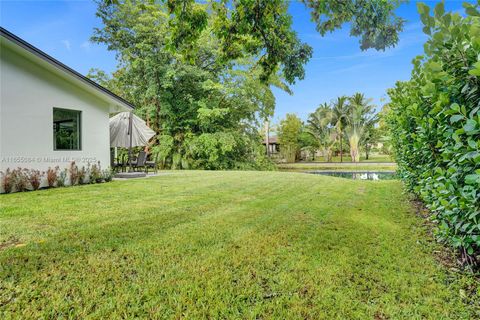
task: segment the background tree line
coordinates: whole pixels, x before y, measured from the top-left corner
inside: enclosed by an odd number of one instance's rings
[[[342,162],[344,152],[348,152],[352,162],[359,162],[361,149],[365,152],[365,156],[368,161],[370,151],[373,145],[381,142],[388,146],[388,141],[385,137],[385,122],[380,120],[381,113],[376,113],[375,106],[371,104],[371,99],[367,99],[363,93],[355,93],[352,97],[342,96],[329,103],[323,103],[312,113],[308,117],[308,121],[304,124],[295,114],[287,114],[285,119],[280,122],[278,132],[283,156],[287,162],[295,162],[299,157],[302,150],[312,155],[321,150],[326,162],[331,162],[334,154],[338,152]]]
[[[97,15],[103,24],[94,30],[92,41],[105,44],[116,53],[118,68],[111,76],[100,70],[92,70],[88,76],[136,104],[135,113],[144,118],[157,133],[152,149],[161,165],[166,168],[245,169],[262,169],[271,167],[271,163],[265,155],[259,132],[259,123],[273,115],[275,99],[270,88],[275,86],[289,92],[288,85],[305,78],[304,66],[313,53],[311,47],[301,42],[292,27],[292,18],[288,12],[288,0],[266,0],[254,1],[242,0],[202,2],[191,0],[105,0],[98,2]],[[311,12],[318,31],[322,35],[341,27],[345,22],[354,21],[350,26],[352,35],[360,38],[361,49],[373,48],[381,50],[396,44],[404,21],[393,13],[398,5],[397,1],[352,0],[346,1],[318,1],[302,0]]]

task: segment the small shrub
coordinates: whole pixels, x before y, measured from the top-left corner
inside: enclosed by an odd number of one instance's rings
[[[78,170],[78,184],[82,184],[82,185],[87,183],[88,173],[87,175],[87,170],[86,168],[82,166],[82,168]]]
[[[49,187],[54,187],[56,182],[57,182],[58,176],[59,167],[57,166],[53,169],[49,167],[46,173],[47,183]]]
[[[79,184],[80,180],[80,176],[79,175],[80,173],[78,167],[75,163],[74,161],[72,162],[71,163],[69,169],[70,184],[71,186]]]
[[[57,179],[57,186],[60,187],[64,187],[66,184],[66,180],[68,175],[68,171],[66,168],[58,174]]]
[[[28,175],[28,169],[26,169],[18,168],[14,170],[15,174],[14,175],[15,179],[14,180],[14,185],[17,192],[21,192],[29,190],[28,189],[29,182]]]
[[[5,172],[0,171],[0,183],[5,193],[18,192],[26,191],[31,189],[36,190],[40,188],[43,176],[45,176],[49,187],[64,187],[67,183],[67,177],[69,177],[72,185],[91,183],[98,183],[103,181],[107,182],[111,181],[113,177],[113,173],[110,169],[102,170],[99,163],[87,168],[83,167],[79,170],[73,161],[69,167],[61,171],[57,165],[54,169],[50,168],[45,172],[42,172],[38,170],[22,168],[18,168],[13,170],[7,168]]]
[[[38,190],[40,186],[42,177],[43,177],[44,173],[45,172],[41,172],[38,170],[33,170],[24,169],[24,171],[25,175],[31,186],[33,190]]]
[[[5,193],[10,193],[12,190],[15,183],[15,171],[13,171],[8,168],[7,168],[5,172],[0,172],[1,176],[1,181],[2,187]]]
[[[99,161],[97,166],[97,164],[93,164],[90,171],[90,183],[98,183],[102,182],[104,178],[103,179],[100,163]]]
[[[82,180],[81,182],[80,180],[80,184],[85,184],[92,183],[91,179],[90,178],[91,169],[90,168],[90,163],[88,163],[86,168],[84,167],[81,168],[83,169],[80,169],[84,171],[84,176]]]
[[[113,171],[110,169],[106,169],[102,171],[102,175],[103,179],[105,182],[109,182],[112,181],[113,175]]]

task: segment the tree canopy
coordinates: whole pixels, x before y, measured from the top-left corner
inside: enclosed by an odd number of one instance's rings
[[[281,146],[281,151],[283,155],[287,162],[295,162],[297,158],[300,151],[301,143],[301,136],[303,124],[300,118],[294,114],[287,114],[285,118],[280,122],[279,127],[278,133]]]
[[[306,128],[306,132],[312,136],[316,141],[315,145],[320,148],[324,155],[327,162],[331,161],[334,146],[338,145],[340,152],[343,153],[343,136],[348,139],[351,158],[352,162],[359,162],[360,158],[360,145],[364,144],[367,153],[369,145],[373,140],[374,136],[375,126],[378,121],[378,116],[375,114],[374,107],[371,103],[371,99],[367,99],[363,93],[355,93],[352,97],[341,96],[329,103],[323,103],[312,113],[309,116]]]
[[[317,26],[317,30],[322,36],[343,26],[347,22],[351,23],[350,35],[359,37],[360,47],[363,50],[374,48],[378,50],[383,50],[388,47],[394,46],[398,41],[398,34],[402,31],[405,20],[395,15],[394,11],[398,6],[400,1],[396,0],[392,1],[384,0],[349,0],[345,1],[331,0],[317,1],[319,0],[302,0],[305,5],[311,9],[312,20],[316,22]]]
[[[205,2],[190,0],[106,0],[98,2],[97,15],[103,24],[94,30],[92,41],[106,44],[116,55],[119,65],[111,77],[100,70],[93,70],[89,76],[135,103],[137,111],[158,134],[153,149],[162,165],[173,168],[197,168],[220,169],[270,167],[262,151],[261,138],[258,133],[259,123],[273,115],[275,104],[272,85],[290,93],[289,85],[305,76],[304,66],[312,54],[312,49],[300,40],[292,27],[292,18],[288,11],[289,2],[280,0],[241,0]],[[371,4],[370,9],[344,14],[344,8],[333,1],[327,6],[313,6],[312,2],[305,2],[314,15],[321,13],[333,21],[334,25],[321,23],[319,30],[322,34],[340,27],[344,22],[351,21],[352,35],[360,36],[363,49],[371,47],[379,49],[395,44],[397,32],[401,30],[402,22],[394,17],[395,2],[362,1]],[[387,35],[382,30],[393,22],[398,21],[395,30]],[[350,0],[348,8],[355,8],[361,1]],[[378,41],[381,33],[387,41]]]
[[[212,32],[220,39],[222,56],[226,61],[252,55],[258,58],[257,63],[262,69],[262,80],[267,80],[269,76],[280,70],[288,82],[292,84],[298,79],[303,79],[305,75],[304,66],[312,56],[312,48],[305,43],[301,42],[296,33],[292,28],[292,18],[288,11],[289,1],[281,0],[223,0],[212,3],[211,8],[214,19]],[[404,20],[396,16],[394,10],[399,6],[399,1],[375,0],[348,0],[344,1],[332,0],[317,1],[313,0],[301,0],[310,10],[312,19],[317,25],[317,30],[322,35],[342,27],[345,23],[350,22],[351,28],[350,35],[360,37],[360,46],[362,50],[373,48],[380,50],[393,46],[398,42],[398,35],[403,28]],[[169,11],[173,16],[171,23],[174,29],[174,36],[173,41],[177,49],[185,45],[191,50],[190,44],[198,40],[203,30],[208,27],[207,18],[204,12],[198,9],[198,3],[194,0],[167,0]]]

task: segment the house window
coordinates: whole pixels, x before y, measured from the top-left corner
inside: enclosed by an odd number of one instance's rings
[[[53,108],[53,128],[54,146],[54,150],[81,150],[81,111],[72,110],[56,108]]]

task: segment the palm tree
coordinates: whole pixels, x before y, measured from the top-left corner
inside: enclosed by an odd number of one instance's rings
[[[345,128],[346,127],[350,109],[349,103],[349,98],[345,96],[342,96],[337,98],[333,103],[332,108],[332,125],[334,125],[336,129],[340,139],[340,159],[343,163],[343,136]]]
[[[378,120],[377,116],[373,114],[374,110],[374,106],[370,104],[371,100],[365,98],[364,94],[356,93],[349,99],[350,105],[350,109],[348,114],[346,131],[348,136],[350,147],[350,151],[352,162],[359,162],[360,158],[359,148],[359,144],[362,137],[366,132],[369,127],[373,127]]]
[[[331,108],[326,102],[318,107],[315,111],[309,115],[308,124],[306,129],[307,133],[308,133],[314,137],[320,147],[321,147],[327,162],[330,162],[332,157],[332,152],[331,150],[336,140],[336,135],[334,129],[331,125],[333,116],[333,113]]]
[[[366,126],[364,130],[364,134],[363,134],[361,139],[360,144],[364,146],[365,150],[365,159],[368,160],[369,158],[370,150],[372,145],[379,141],[379,136],[378,129],[374,127],[377,121],[370,121]]]

